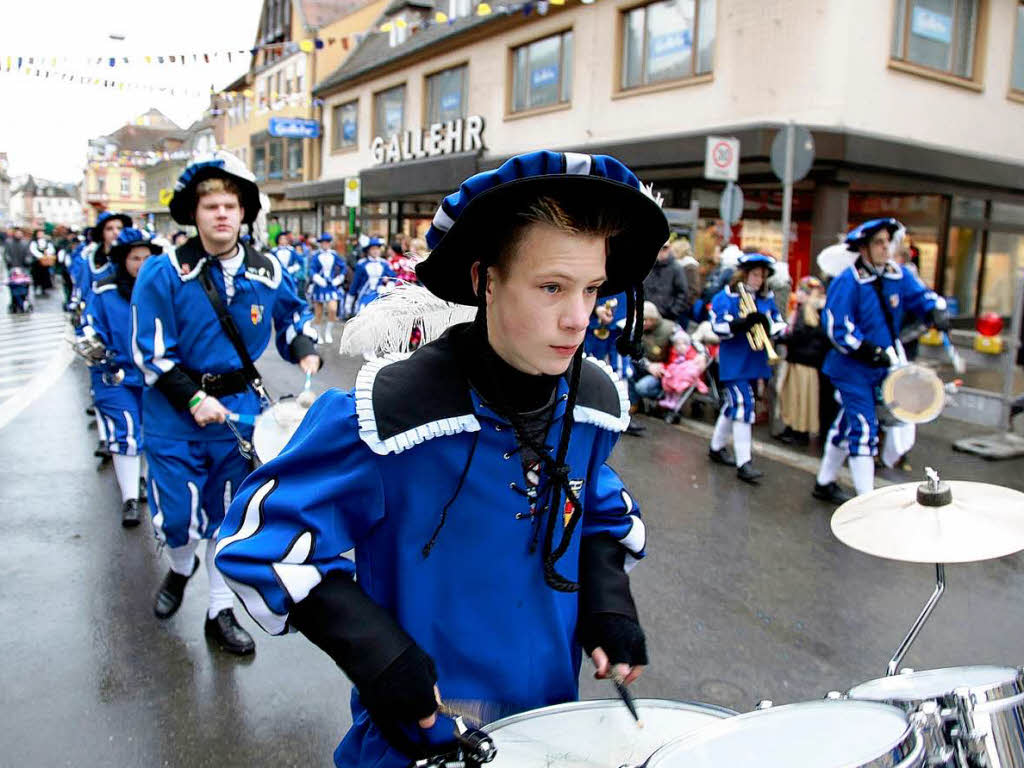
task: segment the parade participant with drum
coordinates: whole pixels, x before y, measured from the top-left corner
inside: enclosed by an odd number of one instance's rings
[[[320,368],[310,316],[276,258],[267,256],[239,243],[240,225],[252,223],[260,209],[259,191],[250,171],[230,153],[216,152],[213,157],[190,164],[178,179],[169,210],[178,224],[195,226],[199,234],[168,254],[151,258],[140,273],[132,298],[134,358],[144,374],[143,415],[150,484],[150,509],[157,538],[166,545],[171,567],[156,596],[154,612],[162,620],[174,615],[180,605],[187,580],[198,569],[197,544],[215,537],[228,503],[250,469],[225,421],[229,414],[258,414],[266,397],[254,363],[274,336],[279,354],[311,374]],[[205,633],[223,649],[236,654],[253,653],[253,640],[236,620],[232,610],[233,597],[213,563],[213,546],[208,544],[206,558],[210,592]]]
[[[310,259],[310,279],[312,283],[312,299],[314,314],[314,323],[319,328],[323,322],[323,333],[321,338],[327,343],[333,343],[332,325],[338,321],[338,306],[341,296],[344,292],[344,283],[348,270],[348,264],[337,252],[329,247],[333,239],[329,233],[322,233],[318,239],[318,250]],[[328,316],[324,320],[325,307]]]
[[[416,270],[423,285],[442,300],[479,307],[475,322],[457,325],[401,362],[377,359],[362,367],[353,392],[330,391],[319,398],[283,453],[251,474],[234,500],[219,537],[217,563],[254,618],[271,634],[297,629],[328,653],[353,681],[353,726],[335,753],[336,766],[406,767],[411,758],[433,754],[452,737],[452,721],[437,711],[439,699],[466,703],[489,718],[577,699],[582,645],[602,676],[634,681],[648,660],[625,568],[644,553],[646,533],[635,502],[606,460],[629,420],[627,389],[606,364],[583,358],[582,345],[596,300],[626,292],[628,308],[623,347],[639,347],[642,283],[668,233],[660,206],[627,168],[611,157],[541,151],[514,157],[497,169],[472,176],[443,201],[427,237],[433,252]]]
[[[384,241],[377,237],[371,237],[362,248],[363,256],[355,266],[352,279],[345,300],[344,310],[347,318],[356,314],[368,303],[376,298],[379,287],[396,277],[395,272],[381,254]]]
[[[122,496],[121,523],[123,527],[136,527],[140,521],[138,502],[141,475],[142,439],[142,373],[133,363],[130,304],[133,287],[142,264],[150,255],[162,252],[162,248],[152,242],[146,233],[134,228],[123,229],[109,255],[114,273],[96,283],[86,313],[87,321],[108,354],[94,366],[94,398],[99,418],[104,422],[107,443]]]
[[[775,269],[775,259],[757,252],[740,255],[736,272],[727,286],[715,295],[710,305],[710,318],[713,330],[721,340],[719,351],[719,377],[725,393],[725,399],[711,438],[709,457],[713,462],[737,467],[737,477],[748,483],[756,484],[764,474],[752,465],[752,426],[755,420],[755,389],[759,380],[771,378],[769,359],[770,342],[757,344],[755,334],[762,334],[768,340],[781,334],[787,326],[776,308],[774,297],[766,284]],[[725,448],[731,433],[735,458]]]
[[[848,249],[857,254],[855,262],[835,277],[829,285],[823,319],[833,347],[826,357],[823,370],[836,388],[841,408],[827,436],[823,457],[812,494],[817,498],[839,504],[851,497],[836,484],[836,477],[847,457],[857,496],[873,489],[874,457],[877,453],[878,433],[875,391],[889,368],[905,362],[898,332],[905,311],[927,318],[939,330],[949,330],[945,300],[927,288],[911,273],[902,269],[890,259],[890,239],[902,226],[894,217],[866,221],[849,232],[845,240]]]

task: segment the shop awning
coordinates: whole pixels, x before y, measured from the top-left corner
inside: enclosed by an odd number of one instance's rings
[[[416,195],[435,195],[441,197],[455,191],[464,180],[479,171],[477,152],[447,155],[434,158],[377,166],[360,172],[362,198],[372,200],[397,200]]]
[[[285,190],[285,198],[291,200],[334,200],[341,201],[344,197],[344,178],[333,178],[335,179],[320,180],[289,185]]]

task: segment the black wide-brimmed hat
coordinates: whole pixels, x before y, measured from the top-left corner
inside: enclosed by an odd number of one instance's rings
[[[134,247],[143,246],[148,248],[152,254],[160,254],[163,250],[161,246],[153,242],[151,236],[145,231],[129,227],[123,230],[110,251],[109,256],[110,261],[119,265],[123,264],[128,253]]]
[[[103,232],[106,222],[112,219],[121,221],[123,229],[131,228],[133,223],[132,218],[128,215],[123,213],[101,212],[97,218],[96,224],[89,230],[90,239],[94,242],[99,243],[103,243]]]
[[[624,230],[610,239],[606,264],[607,280],[599,291],[602,296],[616,294],[642,281],[654,264],[660,247],[668,238],[669,228],[660,204],[653,195],[624,164],[611,156],[556,152],[544,150],[515,156],[496,169],[476,174],[462,183],[459,190],[444,198],[425,237],[431,254],[416,267],[417,276],[424,286],[440,298],[458,304],[475,305],[479,302],[472,285],[471,268],[496,233],[496,225],[540,196],[549,196],[591,208],[615,210],[625,223]]]

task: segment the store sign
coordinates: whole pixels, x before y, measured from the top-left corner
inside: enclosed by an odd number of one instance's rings
[[[358,208],[360,205],[360,200],[361,190],[359,177],[347,177],[344,183],[344,205],[349,208]]]
[[[269,122],[268,131],[269,135],[273,137],[300,138],[318,138],[321,134],[319,122],[307,119],[279,117],[272,117]]]
[[[379,136],[374,137],[371,146],[371,155],[376,164],[387,164],[448,154],[477,151],[484,148],[482,137],[484,126],[484,118],[474,114],[464,119],[434,123],[425,129],[409,130],[392,135],[389,140]]]
[[[914,35],[946,44],[950,43],[952,39],[952,18],[947,15],[918,6],[913,7],[911,30]]]

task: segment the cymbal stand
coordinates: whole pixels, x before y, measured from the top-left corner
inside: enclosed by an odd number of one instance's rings
[[[946,584],[944,564],[936,564],[936,586],[931,596],[907,634],[898,647],[888,663],[886,676],[892,676],[898,673],[901,662],[918,635],[945,591]]]

